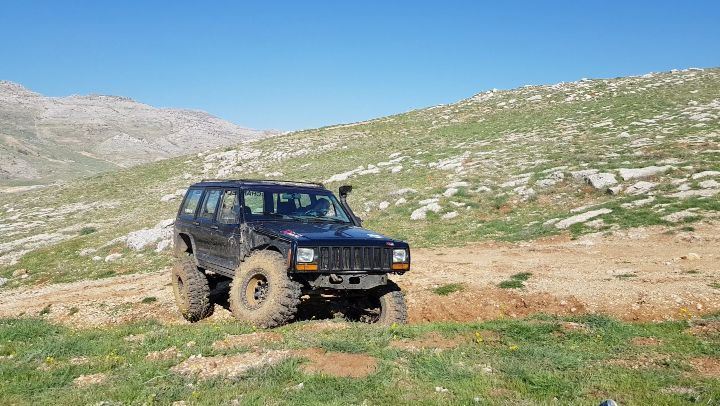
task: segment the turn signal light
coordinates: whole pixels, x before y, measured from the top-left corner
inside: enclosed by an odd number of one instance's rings
[[[316,264],[308,263],[306,264],[300,263],[296,265],[296,269],[299,271],[317,271],[318,269],[318,265]]]
[[[409,263],[393,263],[391,267],[392,270],[409,270]]]

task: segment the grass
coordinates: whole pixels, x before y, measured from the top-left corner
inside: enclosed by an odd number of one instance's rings
[[[528,280],[533,273],[527,272],[521,272],[523,273],[518,273],[511,276],[510,279],[501,282],[498,286],[504,289],[515,289],[524,288],[525,286],[524,282]]]
[[[148,296],[150,297],[144,297],[141,301],[141,303],[146,304],[153,303],[157,301],[157,298],[153,296]]]
[[[634,278],[638,276],[637,274],[629,272],[630,273],[626,273],[615,275],[616,278],[621,279],[625,279]]]
[[[464,284],[458,283],[450,283],[452,284],[447,284],[434,288],[433,291],[436,295],[446,296],[452,293],[461,291],[465,288]]]
[[[234,381],[220,378],[203,381],[176,375],[168,369],[193,353],[207,356],[233,354],[244,350],[214,350],[211,343],[229,334],[250,333],[252,328],[232,322],[211,322],[166,326],[150,322],[85,330],[74,330],[37,319],[0,320],[0,404],[94,404],[101,402],[132,404],[154,403],[165,404],[183,400],[192,404],[227,404],[236,399],[245,404],[473,404],[477,397],[480,404],[543,404],[554,398],[557,404],[598,404],[602,399],[611,398],[622,404],[714,404],[720,397],[720,378],[695,371],[692,365],[693,358],[720,358],[720,338],[716,336],[694,336],[685,332],[686,323],[632,324],[597,316],[562,319],[540,316],[532,319],[502,320],[480,323],[443,323],[393,326],[389,328],[352,324],[347,329],[321,332],[304,330],[301,322],[275,330],[285,340],[266,345],[277,349],[321,346],[327,350],[368,354],[380,360],[378,370],[367,378],[352,379],[302,373],[300,359],[290,359],[274,367],[257,369]],[[463,345],[443,351],[407,351],[389,347],[394,339],[414,339],[430,333],[448,337],[469,337]],[[144,358],[149,352],[165,350],[173,345],[184,354],[179,360],[149,361]],[[73,381],[78,375],[107,374],[105,383],[83,387],[74,386]],[[627,344],[635,337],[655,337],[663,343],[657,346],[640,346]],[[581,322],[588,329],[563,331],[562,321]],[[481,332],[491,332],[499,339],[491,341],[472,339]],[[74,363],[69,360],[83,356],[87,363]],[[687,393],[671,390],[678,387],[692,389]],[[145,338],[131,341],[124,339],[131,335]],[[449,390],[442,393],[434,391],[439,386]]]
[[[97,228],[93,227],[84,227],[79,231],[79,235],[86,235],[94,233],[97,231]]]

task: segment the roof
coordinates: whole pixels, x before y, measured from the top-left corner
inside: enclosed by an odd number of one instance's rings
[[[315,182],[294,181],[263,179],[203,179],[202,181],[194,184],[191,186],[222,186],[227,187],[250,186],[288,186],[325,189],[324,184]]]

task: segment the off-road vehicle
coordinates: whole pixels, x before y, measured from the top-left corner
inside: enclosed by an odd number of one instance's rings
[[[174,230],[174,244],[177,263],[172,272],[172,285],[179,310],[187,320],[196,321],[208,316],[213,310],[210,293],[220,283],[230,282],[228,303],[232,313],[236,318],[261,327],[272,327],[286,323],[294,318],[302,301],[318,298],[334,300],[343,303],[343,314],[362,321],[387,324],[405,322],[407,315],[404,297],[398,286],[388,278],[388,274],[402,274],[410,270],[410,254],[408,244],[362,228],[361,221],[350,208],[346,198],[352,187],[343,185],[339,190],[340,200],[320,183],[259,180],[204,180],[189,187],[178,212]]]

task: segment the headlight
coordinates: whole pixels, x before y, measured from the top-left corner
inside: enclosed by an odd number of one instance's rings
[[[403,249],[394,249],[393,252],[393,262],[396,263],[402,263],[407,262],[408,255],[407,254],[407,250]]]
[[[299,263],[309,263],[313,261],[314,259],[315,253],[314,249],[310,248],[299,248],[298,247],[296,256],[298,264]]]

